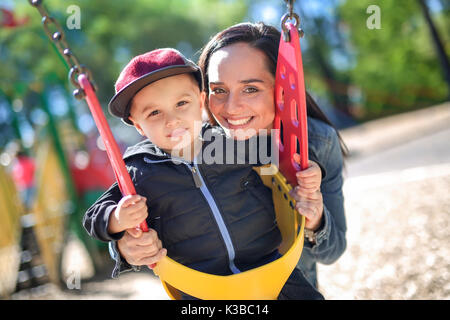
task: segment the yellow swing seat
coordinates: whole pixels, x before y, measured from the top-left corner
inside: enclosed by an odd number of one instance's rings
[[[274,165],[269,169],[270,165],[262,168],[275,171],[275,175],[261,175],[261,168],[254,168],[260,175],[265,185],[271,188],[272,192],[277,222],[282,235],[282,242],[279,248],[282,257],[265,265],[241,273],[225,276],[219,276],[197,271],[180,264],[168,257],[164,257],[153,270],[159,277],[167,293],[171,299],[181,299],[180,290],[192,296],[205,300],[276,300],[282,288],[300,259],[303,247],[305,218],[299,215],[295,209],[295,201],[289,196],[289,192],[292,188]],[[300,217],[300,228],[298,227]]]

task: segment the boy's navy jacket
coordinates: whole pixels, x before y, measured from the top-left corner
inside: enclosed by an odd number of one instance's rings
[[[276,223],[271,191],[262,182],[259,176],[253,169],[254,164],[248,164],[247,149],[242,153],[237,153],[236,141],[233,150],[233,164],[226,164],[230,159],[220,146],[231,139],[225,140],[223,131],[217,127],[204,126],[202,132],[204,138],[208,132],[211,139],[204,139],[201,152],[204,157],[200,163],[172,158],[147,139],[127,149],[124,155],[124,160],[138,194],[147,197],[148,216],[147,221],[148,227],[156,230],[169,257],[193,269],[219,275],[226,275],[243,271],[262,265],[276,258],[281,235]],[[102,241],[119,240],[124,233],[108,234],[107,229],[109,217],[116,207],[122,196],[116,182],[88,209],[83,220],[84,227],[91,236]],[[206,164],[205,155],[213,154],[218,163]],[[249,148],[249,139],[243,144]]]

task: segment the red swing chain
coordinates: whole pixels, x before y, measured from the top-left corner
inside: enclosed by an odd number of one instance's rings
[[[86,74],[80,74],[78,77],[78,81],[85,94],[84,98],[88,105],[103,141],[104,145],[115,175],[119,188],[123,195],[136,195],[136,190],[123,160],[122,155],[109,126],[93,88]],[[148,229],[146,221],[143,221],[140,225],[141,230],[147,233]]]
[[[47,35],[55,45],[61,55],[65,60],[70,68],[69,77],[72,84],[77,88],[72,94],[78,99],[85,99],[87,103],[104,144],[120,190],[123,196],[136,194],[135,187],[127,170],[117,143],[112,133],[97,97],[92,82],[92,77],[88,68],[80,64],[69,48],[62,29],[55,19],[51,17],[42,5],[42,0],[29,0],[29,3],[38,10],[42,17],[42,24]],[[145,220],[139,226],[142,231],[147,232],[149,228]],[[49,26],[53,24],[57,32],[51,33]]]
[[[286,1],[290,12],[284,15],[281,22],[282,34],[280,41],[276,74],[275,87],[275,95],[276,113],[274,123],[274,129],[278,129],[276,135],[276,139],[279,149],[279,169],[283,174],[291,186],[297,186],[296,172],[308,168],[308,137],[307,122],[306,99],[301,50],[299,38],[299,32],[297,28],[299,24],[299,18],[297,14],[293,13],[293,1]],[[294,153],[300,153],[300,166],[295,162],[293,158]],[[296,23],[286,22],[289,19],[295,19]],[[303,32],[300,28],[300,35],[303,36]]]

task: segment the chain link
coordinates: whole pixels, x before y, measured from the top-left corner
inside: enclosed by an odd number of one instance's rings
[[[295,0],[284,0],[287,6],[289,11],[288,14],[289,12],[289,16],[292,20],[293,10]]]
[[[50,16],[48,12],[43,5],[43,0],[28,0],[31,5],[37,9],[42,17],[42,24],[45,32],[48,37],[55,45],[57,49],[66,62],[69,67],[69,79],[76,89],[73,92],[74,97],[78,99],[83,99],[85,95],[84,91],[79,84],[77,79],[80,74],[85,74],[93,86],[94,90],[96,89],[90,70],[86,66],[82,65],[70,49],[66,40],[65,34],[59,23],[54,18]]]

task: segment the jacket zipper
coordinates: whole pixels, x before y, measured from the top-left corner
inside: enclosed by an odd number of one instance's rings
[[[190,167],[191,172],[193,176],[193,177],[196,187],[201,189],[203,185],[202,180],[200,177],[200,173],[199,175],[198,170],[196,167]]]
[[[213,213],[215,219],[217,223],[223,239],[225,243],[228,254],[229,260],[229,268],[234,274],[242,272],[235,266],[234,260],[235,258],[235,250],[229,233],[222,216],[214,200],[212,195],[207,187],[205,183],[198,167],[195,158],[193,163],[195,168],[196,168],[196,172],[202,183],[202,185],[200,188],[210,207]]]
[[[194,158],[193,167],[189,162],[178,159],[176,161],[184,163],[190,170],[193,176],[196,187],[200,189],[208,204],[212,212],[218,226],[226,247],[228,255],[229,261],[228,261],[230,270],[235,274],[241,272],[235,265],[234,261],[235,257],[235,250],[229,233],[219,209],[218,208],[210,191],[206,186],[195,159]],[[148,163],[158,163],[162,162],[173,161],[172,159],[156,160],[151,160],[145,157],[144,156],[144,161]]]

